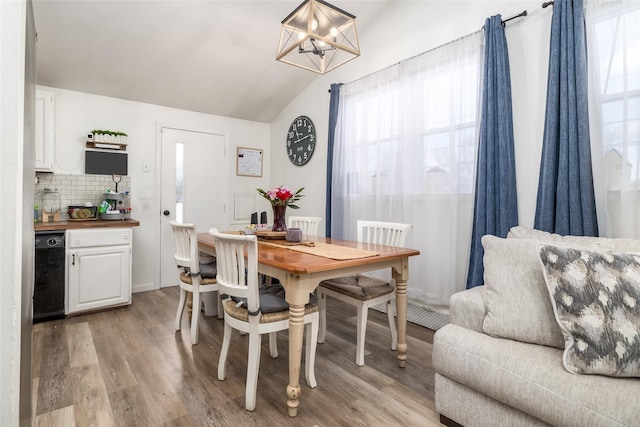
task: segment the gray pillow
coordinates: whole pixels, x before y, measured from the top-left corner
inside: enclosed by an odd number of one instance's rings
[[[580,374],[597,374],[624,377],[640,377],[640,254],[623,254],[595,252],[584,249],[559,247],[540,243],[538,247],[540,261],[553,306],[555,316],[565,339],[563,358],[564,367],[570,372]]]
[[[484,283],[483,300],[487,312],[483,324],[483,329],[486,334],[497,337],[560,348],[564,348],[564,339],[555,318],[539,262],[537,248],[538,240],[526,239],[505,239],[485,234],[481,240],[484,250]]]

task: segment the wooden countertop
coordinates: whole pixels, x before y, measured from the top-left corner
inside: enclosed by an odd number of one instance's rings
[[[126,219],[122,220],[101,220],[79,221],[70,221],[66,220],[54,222],[40,222],[34,223],[34,231],[49,231],[73,229],[84,229],[106,227],[118,228],[119,227],[135,227],[140,225],[139,221],[132,219]]]

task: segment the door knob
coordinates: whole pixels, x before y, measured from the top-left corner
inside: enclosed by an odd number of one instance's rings
[[[170,215],[170,211],[168,210],[164,210],[163,213],[164,216],[168,216]]]

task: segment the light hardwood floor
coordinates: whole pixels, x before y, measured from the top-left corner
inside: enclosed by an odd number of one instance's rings
[[[202,315],[199,345],[190,346],[188,321],[184,315],[182,331],[175,333],[173,323],[178,301],[178,288],[165,289],[134,294],[132,306],[36,324],[33,330],[33,392],[34,426],[314,426],[440,426],[433,399],[434,372],[431,365],[433,331],[410,323],[407,328],[408,360],[405,370],[397,366],[396,353],[390,350],[386,314],[370,311],[364,367],[355,366],[355,308],[333,299],[328,301],[326,342],[317,347],[316,375],[319,387],[310,390],[301,375],[301,403],[297,418],[287,417],[285,392],[288,376],[288,338],[286,333],[279,333],[279,357],[273,360],[269,355],[267,338],[263,339],[256,410],[250,413],[244,409],[247,337],[234,333],[229,353],[243,356],[228,360],[226,381],[217,380],[217,367],[224,321]]]

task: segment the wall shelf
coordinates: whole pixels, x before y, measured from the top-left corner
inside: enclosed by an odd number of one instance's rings
[[[121,143],[104,142],[86,141],[86,148],[99,149],[104,149],[120,151],[126,151],[127,144]]]

